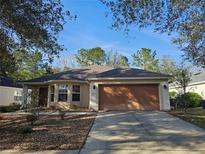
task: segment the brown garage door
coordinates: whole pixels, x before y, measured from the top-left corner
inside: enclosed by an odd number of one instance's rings
[[[99,94],[100,110],[106,110],[104,111],[111,110],[159,110],[159,96],[158,85],[154,84],[148,84],[144,85],[138,84],[140,85],[100,85]]]

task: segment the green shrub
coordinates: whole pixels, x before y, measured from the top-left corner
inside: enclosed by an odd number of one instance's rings
[[[8,105],[10,106],[0,106],[0,112],[4,112],[2,113],[9,112],[14,112],[15,111],[12,106]]]
[[[176,91],[173,91],[169,92],[170,99],[171,97],[172,99],[177,97],[177,92]]]
[[[2,113],[9,112],[13,112],[20,109],[21,105],[16,103],[12,103],[12,104],[5,106],[0,106],[0,112],[4,112]]]
[[[34,132],[33,131],[32,127],[28,125],[27,125],[25,126],[24,126],[20,128],[19,128],[18,132],[22,134],[26,134]]]
[[[15,110],[20,110],[21,106],[20,104],[16,103],[12,103],[10,106]]]
[[[30,114],[26,116],[27,123],[28,122],[32,123],[30,124],[33,125],[34,123],[38,118],[39,117],[35,114]]]
[[[189,92],[184,94],[179,95],[176,97],[176,101],[178,105],[178,106],[183,107],[184,107],[184,103],[186,103],[188,109],[189,108],[196,107],[200,107],[202,98],[199,94],[193,92]]]

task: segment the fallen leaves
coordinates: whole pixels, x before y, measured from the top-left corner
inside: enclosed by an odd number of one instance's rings
[[[3,117],[4,120],[0,120],[0,149],[7,149],[30,150],[53,150],[60,149],[64,150],[73,149],[79,149],[83,144],[86,139],[89,130],[96,116],[90,113],[89,115],[73,115],[65,116],[64,120],[60,120],[59,116],[55,115],[40,116],[40,120],[36,121],[33,127],[33,132],[29,134],[22,134],[17,131],[19,127],[29,125],[26,121],[24,116],[8,117]]]

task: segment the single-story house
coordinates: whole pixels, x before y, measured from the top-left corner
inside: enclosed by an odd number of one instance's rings
[[[94,66],[85,67],[78,69],[72,69],[67,71],[54,74],[47,75],[42,77],[29,80],[23,82],[24,105],[27,101],[28,89],[38,89],[39,95],[39,105],[46,106],[62,103],[64,105],[69,103],[77,105],[77,106],[89,108],[95,110],[163,110],[170,110],[168,79],[172,77],[170,75],[153,72],[149,72],[141,69],[133,68],[114,68],[106,66],[92,65]]]
[[[4,106],[9,105],[13,103],[18,103],[18,104],[22,102],[22,90],[23,90],[21,85],[19,84],[11,78],[9,77],[0,76],[0,106]]]
[[[205,70],[203,70],[198,73],[192,75],[191,80],[191,81],[186,88],[186,91],[189,92],[193,92],[197,93],[202,96],[203,99],[205,99]],[[176,91],[177,93],[181,93],[183,92],[182,88],[177,85],[173,84],[171,85],[170,86],[170,91]]]

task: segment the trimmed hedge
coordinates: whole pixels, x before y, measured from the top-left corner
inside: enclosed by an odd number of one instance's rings
[[[176,98],[176,103],[177,103],[179,107],[184,107],[184,103],[186,103],[188,109],[189,108],[196,107],[200,107],[201,105],[202,97],[198,94],[193,92],[189,92],[187,93],[179,95],[181,94],[179,94]]]

